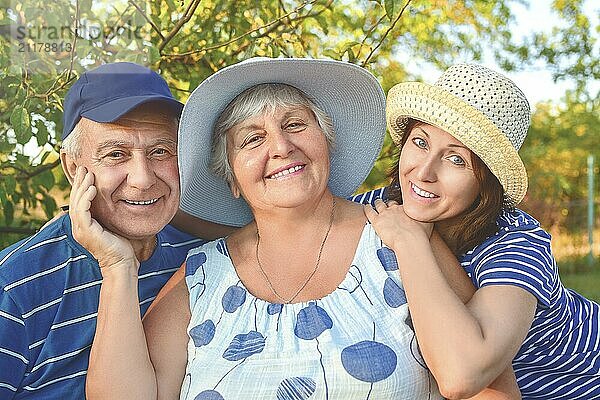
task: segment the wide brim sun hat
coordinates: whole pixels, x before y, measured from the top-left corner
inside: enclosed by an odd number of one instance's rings
[[[418,82],[409,82],[397,84],[389,90],[387,100],[387,123],[390,134],[396,144],[400,146],[409,119],[415,119],[438,127],[452,135],[477,155],[498,179],[504,190],[507,205],[513,206],[521,202],[527,192],[528,180],[526,170],[518,152],[526,136],[531,117],[529,104],[524,94],[511,80],[496,72],[483,66],[471,64],[458,64],[450,67],[445,71],[434,85]]]
[[[238,227],[253,221],[251,210],[243,198],[235,198],[224,179],[214,174],[210,167],[212,135],[215,123],[221,113],[234,98],[248,88],[265,83],[283,83],[299,89],[332,118],[335,136],[335,144],[330,154],[330,174],[328,186],[334,195],[345,198],[353,194],[367,176],[380,152],[386,130],[385,115],[385,95],[376,78],[364,68],[349,63],[327,59],[269,58],[252,58],[222,69],[210,76],[195,89],[184,106],[179,127],[178,146],[181,192],[180,209],[191,215],[211,222]]]

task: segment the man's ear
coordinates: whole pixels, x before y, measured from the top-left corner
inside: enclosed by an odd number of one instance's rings
[[[61,163],[64,173],[68,180],[71,185],[72,185],[75,177],[78,164],[76,160],[65,152],[61,150],[60,155]]]

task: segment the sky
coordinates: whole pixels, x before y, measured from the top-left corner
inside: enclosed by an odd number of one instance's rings
[[[559,100],[564,94],[566,90],[573,88],[573,84],[567,81],[553,82],[551,72],[542,68],[533,67],[520,72],[511,72],[510,77],[523,91],[532,105],[545,100]],[[556,15],[552,13],[549,0],[530,0],[530,6],[526,7],[522,5],[515,5],[513,11],[516,17],[513,33],[514,37],[522,37],[528,35],[532,30],[550,32],[552,27],[558,24],[558,19]],[[597,24],[598,14],[599,16],[600,3],[593,4],[595,0],[587,0],[584,8],[587,16],[595,18]],[[600,90],[600,81],[590,82],[593,89]],[[491,67],[495,66],[493,60],[486,60],[487,65]]]
[[[496,63],[490,50],[484,50],[483,59],[480,63],[492,69],[505,74],[525,93],[533,109],[538,102],[552,100],[558,103],[567,90],[574,88],[573,82],[563,80],[555,83],[550,70],[542,63],[517,71],[504,72]],[[551,0],[529,0],[529,6],[513,3],[511,10],[515,16],[515,20],[511,25],[514,42],[519,44],[522,38],[530,35],[534,31],[551,33],[552,27],[557,26],[560,22],[556,14],[551,11]],[[423,76],[431,76],[435,80],[442,73],[434,67],[420,64],[417,70],[410,70],[410,72]],[[596,26],[600,7],[600,3],[596,0],[586,0],[584,9],[587,16],[595,18]],[[590,88],[596,91],[600,90],[600,81],[590,82]],[[469,62],[472,60],[464,59],[455,62]],[[596,51],[600,51],[598,47],[598,42]],[[411,65],[407,61],[405,65]],[[426,83],[435,83],[429,81]]]

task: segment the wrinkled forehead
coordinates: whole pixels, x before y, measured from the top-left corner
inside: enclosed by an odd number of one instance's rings
[[[159,102],[152,102],[150,103],[143,104],[130,111],[113,123],[115,124],[125,126],[135,126],[136,124],[140,124],[163,125],[168,126],[176,132],[179,120],[177,115],[173,113],[171,108]]]
[[[83,144],[93,148],[100,146],[104,143],[121,143],[122,146],[141,148],[152,146],[157,143],[171,143],[176,147],[177,139],[177,122],[172,115],[141,114],[124,117],[115,122],[109,123],[100,123],[83,118],[80,122],[83,136]]]

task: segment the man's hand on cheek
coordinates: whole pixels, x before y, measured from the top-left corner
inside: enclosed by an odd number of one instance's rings
[[[105,229],[92,216],[90,210],[92,202],[97,193],[94,183],[94,174],[87,171],[85,167],[78,167],[71,190],[69,206],[69,215],[71,220],[73,237],[98,260],[103,277],[107,278],[107,274],[124,273],[123,272],[136,274],[139,263],[136,258],[132,245],[129,241]]]

